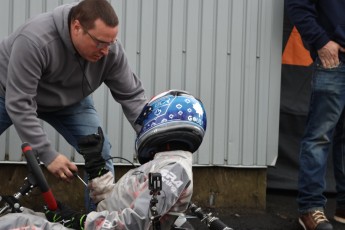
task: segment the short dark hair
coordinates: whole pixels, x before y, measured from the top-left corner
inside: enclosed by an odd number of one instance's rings
[[[114,10],[110,3],[106,0],[83,0],[77,5],[72,8],[71,13],[71,20],[79,20],[80,24],[87,30],[94,28],[95,24],[94,23],[97,19],[101,19],[106,25],[110,27],[114,27],[118,26],[119,22],[117,15]]]

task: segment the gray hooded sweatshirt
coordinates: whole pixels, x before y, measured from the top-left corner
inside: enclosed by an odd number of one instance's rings
[[[0,43],[0,96],[5,98],[7,112],[10,117],[21,140],[30,143],[33,149],[37,150],[40,158],[46,165],[55,159],[57,152],[52,147],[38,119],[38,112],[54,112],[79,102],[97,89],[103,82],[109,89],[114,99],[121,104],[124,114],[137,132],[139,127],[135,127],[134,122],[147,100],[144,94],[144,90],[140,81],[131,70],[120,41],[109,48],[109,54],[94,63],[88,62],[78,55],[72,43],[69,31],[68,16],[73,4],[59,6],[51,12],[41,14],[28,21]]]

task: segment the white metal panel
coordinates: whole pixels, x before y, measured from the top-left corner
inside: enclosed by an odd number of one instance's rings
[[[194,157],[194,163],[198,165],[218,165],[238,167],[262,167],[273,164],[277,156],[278,144],[281,55],[283,16],[283,0],[114,0],[110,0],[120,20],[119,40],[123,43],[132,69],[142,79],[148,98],[167,89],[175,88],[187,90],[202,100],[207,111],[208,123],[207,132],[201,147]],[[112,155],[133,160],[135,133],[122,113],[121,108],[114,100],[106,87],[102,85],[93,96],[96,106],[112,145]],[[8,1],[3,3],[0,13],[3,25],[0,29],[0,38],[4,37],[24,22],[27,18],[44,11],[49,11],[59,5],[75,1],[50,0]],[[20,141],[13,127],[0,136],[0,161],[4,160],[7,152],[11,161],[21,161]],[[44,123],[44,127],[50,139],[56,148],[78,162],[84,161],[51,126]]]
[[[200,99],[202,100],[208,115],[208,131],[204,137],[203,148],[199,150],[200,158],[198,159],[205,157],[205,162],[213,163],[212,160],[213,156],[212,145],[212,135],[214,135],[213,128],[214,130],[213,117],[213,111],[212,113],[213,106],[214,96],[213,98],[214,88],[213,64],[214,56],[214,45],[213,41],[214,35],[214,5],[216,1],[201,1],[200,10],[201,15],[202,13],[200,24],[200,30],[199,34],[200,36],[199,53],[200,57],[199,86]]]
[[[152,60],[156,63],[155,68],[153,73],[150,73],[154,76],[151,82],[151,89],[147,92],[153,96],[159,89],[167,89],[169,86],[169,57],[170,55],[168,51],[169,46],[170,32],[170,24],[169,26],[170,18],[169,10],[170,8],[170,1],[166,0],[157,0],[156,3],[155,13],[157,22],[156,21],[157,29],[155,32],[156,38],[156,43],[154,47],[155,55],[156,59]],[[148,85],[148,82],[143,84]]]
[[[228,89],[229,79],[225,76],[229,76],[229,59],[230,53],[228,45],[230,34],[230,25],[231,21],[228,13],[231,6],[231,2],[227,0],[218,1],[215,7],[216,11],[216,17],[215,32],[217,36],[215,38],[215,49],[214,72],[213,76],[215,80],[214,100],[213,104],[214,104],[213,110],[214,112],[212,140],[213,144],[213,164],[222,165],[227,159],[226,155],[228,148],[227,149],[229,126],[228,114],[229,102],[229,96]],[[220,35],[220,31],[224,31],[224,34]]]
[[[127,55],[129,61],[135,73],[138,73],[139,60],[138,55],[139,48],[138,46],[140,39],[140,19],[141,1],[125,1],[125,9],[126,11],[121,14],[123,14],[123,18],[125,25],[122,29],[122,32],[125,33],[123,42]],[[124,116],[122,115],[122,137],[121,149],[121,153],[126,155],[123,157],[131,156],[128,158],[132,161],[134,149],[134,143],[133,145],[135,139],[134,132]]]
[[[157,9],[157,2],[152,0],[146,0],[145,4],[141,4],[140,14],[138,18],[140,27],[139,34],[140,39],[138,43],[137,51],[138,65],[137,73],[141,73],[139,76],[144,84],[146,90],[152,95],[153,90],[151,87],[153,85],[148,83],[154,82],[155,55],[156,37],[157,36],[156,31],[156,15],[155,13]]]
[[[259,78],[257,74],[257,70],[260,64],[257,61],[257,52],[258,30],[259,23],[258,20],[258,1],[244,1],[245,5],[245,12],[246,20],[244,25],[245,31],[243,39],[245,43],[243,52],[244,58],[244,70],[243,74],[244,82],[243,81],[244,87],[242,92],[243,98],[243,111],[242,109],[243,120],[242,153],[251,153],[253,154],[243,154],[242,165],[252,165],[256,163],[256,142],[257,114],[257,110],[258,102],[261,101],[258,95],[258,91],[256,88]]]
[[[262,133],[268,133],[268,127],[270,124],[268,119],[269,115],[271,107],[269,103],[269,97],[270,97],[268,88],[270,84],[270,68],[265,68],[259,67],[257,73],[259,78],[257,82],[258,98],[262,99],[258,102],[257,113],[256,146],[257,150],[256,151],[257,161],[259,165],[268,164],[266,161],[268,159],[266,155],[268,152],[267,144],[269,140],[268,135],[259,135]],[[269,1],[261,3],[259,14],[260,26],[259,30],[260,36],[257,43],[257,59],[261,66],[270,66],[271,43],[267,42],[270,41],[275,29],[279,31],[279,27],[277,28],[273,28],[269,26],[263,26],[267,24],[273,25],[273,21],[271,21],[275,18],[271,16],[274,14],[270,11],[275,8],[272,6],[275,2],[267,2]],[[279,77],[273,76],[274,78],[281,79],[279,74]],[[280,86],[280,80],[277,82]],[[279,98],[279,95],[275,95]],[[284,7],[281,5],[282,9]],[[279,22],[279,17],[277,19]]]
[[[11,161],[20,161],[22,160],[21,153],[21,143],[20,139],[17,134],[13,126],[8,130],[8,137],[10,138],[6,139],[9,141],[8,152],[9,156],[8,160]]]
[[[15,0],[11,2],[10,7],[10,16],[9,14],[10,19],[12,22],[12,27],[10,31],[8,32],[11,32],[17,28],[21,25],[28,19],[29,15],[28,1],[25,1]]]
[[[242,128],[243,130],[242,123],[243,123],[242,116],[243,98],[241,93],[244,89],[243,82],[243,68],[244,66],[243,49],[245,45],[243,39],[245,29],[244,25],[246,15],[244,11],[245,9],[244,5],[245,1],[231,1],[230,14],[230,27],[229,27],[231,35],[229,40],[229,51],[230,55],[229,66],[229,75],[224,78],[229,80],[227,87],[229,91],[228,119],[229,123],[228,130],[228,151],[229,156],[228,160],[228,164],[242,164],[242,139],[243,135]]]
[[[4,161],[2,160],[6,159],[6,157],[5,153],[9,151],[6,151],[6,134],[8,133],[5,133],[1,135],[0,138],[0,161]]]
[[[266,158],[265,164],[270,165],[275,165],[275,162],[278,156],[277,151],[278,153],[279,122],[279,116],[280,96],[280,88],[281,80],[280,76],[281,70],[281,58],[276,54],[280,54],[282,49],[282,34],[283,16],[284,1],[271,0],[270,3],[265,3],[266,9],[269,9],[270,13],[266,15],[266,19],[264,23],[270,23],[267,29],[266,27],[267,32],[264,38],[266,43],[265,44],[271,49],[265,49],[270,53],[266,55],[270,57],[269,59],[270,61],[267,66],[266,69],[269,74],[268,87],[268,98],[267,98],[269,106],[266,117],[268,122],[267,127],[267,140],[266,145],[267,149],[265,154]],[[266,60],[268,63],[268,58]]]
[[[185,53],[184,65],[185,65],[184,72],[185,84],[187,90],[191,93],[200,99],[200,83],[199,79],[200,71],[200,47],[201,35],[200,37],[201,15],[200,11],[201,9],[201,1],[197,0],[186,1],[183,17],[184,15],[185,21],[183,31],[185,38],[183,50],[181,51]],[[194,155],[194,161],[200,164],[209,164],[209,159],[210,154],[206,150],[202,151],[198,150]],[[206,135],[210,135],[208,130]]]

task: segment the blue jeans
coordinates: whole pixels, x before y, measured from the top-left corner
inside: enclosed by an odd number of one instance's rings
[[[325,177],[327,164],[328,154],[331,146],[333,147],[332,151],[333,157],[334,174],[336,182],[337,198],[337,206],[345,209],[345,149],[344,122],[345,116],[344,112],[345,98],[345,65],[341,63],[337,68],[329,69],[324,69],[321,65],[319,59],[314,62],[314,72],[312,82],[312,91],[310,104],[306,127],[304,135],[301,144],[299,160],[300,165],[298,183],[298,195],[297,199],[299,212],[303,213],[317,209],[324,209],[327,200],[323,193],[326,187]]]
[[[99,126],[102,126],[98,115],[96,110],[95,110],[93,101],[90,95],[78,103],[55,112],[39,112],[38,117],[48,123],[53,127],[65,138],[67,142],[71,145],[78,151],[77,141],[80,137],[91,134],[96,133]],[[0,96],[0,135],[9,127],[13,124],[7,113],[5,107],[5,99]],[[102,152],[103,159],[109,159],[106,162],[106,166],[114,175],[114,168],[112,160],[110,159],[111,153],[110,154],[111,145],[106,135],[105,134],[105,139]],[[87,198],[87,205],[89,205]]]

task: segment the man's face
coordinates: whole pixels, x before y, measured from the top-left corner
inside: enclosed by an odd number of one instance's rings
[[[105,24],[102,20],[98,19],[95,22],[95,27],[87,31],[78,20],[73,21],[71,27],[71,35],[72,41],[78,53],[85,59],[91,62],[95,62],[99,60],[104,56],[108,54],[110,46],[115,44],[118,32],[118,26],[114,27],[110,27]]]

